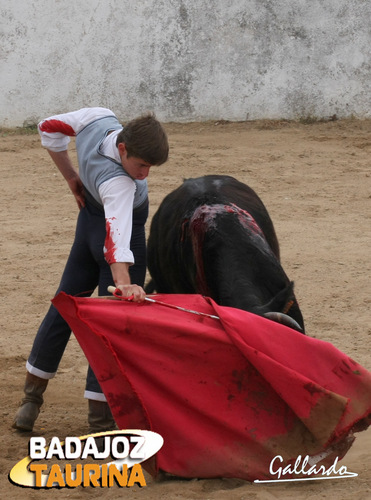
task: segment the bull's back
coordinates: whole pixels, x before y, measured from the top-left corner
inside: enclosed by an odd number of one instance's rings
[[[233,204],[246,211],[251,214],[256,221],[276,257],[280,258],[278,242],[273,224],[267,210],[262,201],[253,189],[247,185],[230,176],[210,175],[194,179],[189,179],[184,182],[183,186],[193,200],[194,204],[192,207],[194,211],[198,206],[205,204],[223,204],[228,205]]]
[[[255,219],[274,254],[279,260],[279,246],[273,224],[263,203],[253,189],[230,176],[211,175],[198,178],[185,180],[181,186],[165,197],[158,210],[152,220],[150,234],[148,241],[148,267],[157,291],[163,293],[192,293],[197,292],[196,269],[191,241],[188,232],[189,222],[197,208],[203,205],[209,205],[222,204],[226,205],[234,204],[249,213]]]

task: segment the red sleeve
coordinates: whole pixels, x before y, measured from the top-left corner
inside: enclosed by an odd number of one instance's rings
[[[75,136],[76,134],[73,128],[68,124],[60,120],[54,119],[49,119],[42,122],[39,127],[41,132],[52,133],[54,133],[58,132],[68,136]]]

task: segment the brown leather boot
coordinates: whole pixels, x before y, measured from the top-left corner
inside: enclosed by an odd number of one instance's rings
[[[95,433],[113,430],[117,430],[118,429],[109,407],[108,403],[103,401],[99,401],[88,399],[88,406],[89,410],[88,414],[89,432],[91,433]]]
[[[12,427],[22,431],[32,431],[35,422],[39,414],[41,405],[43,404],[43,395],[49,380],[40,378],[27,372],[24,390],[25,396],[22,401],[21,405],[16,414]]]

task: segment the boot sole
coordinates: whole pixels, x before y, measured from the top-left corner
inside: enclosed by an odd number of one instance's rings
[[[32,426],[29,424],[24,424],[15,422],[12,424],[12,428],[16,429],[23,432],[29,432],[33,430],[33,426]]]

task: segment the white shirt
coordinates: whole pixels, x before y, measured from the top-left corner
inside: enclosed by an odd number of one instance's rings
[[[130,242],[132,230],[132,212],[135,190],[135,183],[129,176],[119,176],[108,180],[100,185],[99,192],[103,205],[105,214],[107,235],[103,251],[106,259],[109,264],[116,262],[134,263],[134,257],[130,249]],[[38,125],[42,145],[47,149],[56,152],[67,150],[71,136],[77,135],[85,126],[99,118],[107,116],[115,116],[111,109],[99,108],[84,108],[77,111],[52,116],[42,121]],[[108,135],[103,142],[101,148],[103,154],[120,163],[121,161],[116,144],[116,139],[120,129]]]

